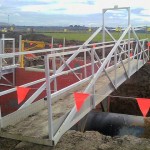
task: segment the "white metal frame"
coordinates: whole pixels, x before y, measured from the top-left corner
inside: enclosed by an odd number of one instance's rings
[[[49,134],[49,138],[52,142],[55,145],[63,134],[79,121],[99,103],[100,103],[100,100],[96,98],[95,93],[95,84],[99,78],[103,75],[107,77],[111,85],[111,91],[115,90],[115,89],[135,72],[131,66],[131,61],[136,59],[137,63],[137,71],[141,66],[141,59],[143,66],[149,59],[149,51],[145,47],[147,39],[139,40],[133,28],[130,24],[130,7],[125,7],[121,8],[109,8],[103,10],[103,26],[97,29],[93,34],[83,45],[70,47],[57,48],[41,50],[25,52],[12,53],[11,56],[15,57],[16,56],[33,53],[47,52],[51,52],[51,54],[45,54],[45,78],[29,83],[21,86],[26,87],[42,82],[44,82],[40,88],[18,109],[24,108],[28,106],[46,89],[47,93],[48,109],[48,118]],[[92,94],[88,99],[84,105],[78,113],[75,106],[71,109],[69,113],[67,112],[64,116],[60,118],[60,122],[55,126],[53,125],[52,108],[52,103],[55,102],[51,100],[55,97],[59,97],[63,92],[73,88],[74,86],[79,85],[87,81],[89,81],[89,83],[84,91],[84,92]],[[113,10],[116,9],[124,9],[128,11],[128,26],[117,41],[110,32],[106,29],[105,24],[105,19],[104,14],[109,10]],[[62,75],[68,74],[69,73],[73,73],[78,80],[78,82],[63,89],[59,90],[57,88],[57,78]],[[70,63],[82,52],[84,60],[84,65],[75,68],[71,68]],[[103,37],[103,41],[104,42],[100,43],[88,44],[93,40],[95,36],[102,31]],[[118,79],[117,70],[119,66],[123,67],[126,78]],[[16,87],[8,90],[0,92],[0,96],[16,91]],[[80,69],[83,68],[85,73],[83,78],[80,78],[76,72],[76,71]],[[56,58],[58,57],[64,63],[57,70],[56,65]],[[105,36],[106,32],[111,37],[113,41],[107,42],[105,40]],[[50,75],[49,61],[53,61],[52,69],[54,70],[52,75]],[[107,70],[114,70],[114,77],[116,78],[112,79]],[[90,76],[87,76],[87,72],[86,67],[91,67],[92,72]],[[0,59],[10,57],[10,54],[0,54]],[[112,48],[107,55],[105,51],[106,48]],[[87,63],[87,53],[90,57],[90,63]],[[51,85],[54,81],[54,92],[52,92]],[[131,39],[130,36],[131,32],[133,33],[135,39]],[[124,41],[125,35],[128,35],[128,39]],[[108,96],[110,91],[108,91],[104,97],[104,98]],[[99,70],[95,71],[95,66],[97,66]],[[128,64],[128,68],[124,67],[127,62]],[[103,55],[101,56],[97,53],[99,52]],[[133,52],[132,56],[129,55]],[[97,47],[93,47],[94,44]],[[57,99],[56,98],[55,103]]]
[[[5,58],[12,58],[12,64],[7,64],[7,63],[5,60],[4,58],[0,57],[0,79],[4,79],[7,83],[8,84],[0,84],[1,85],[10,86],[14,86],[15,84],[15,68],[18,66],[15,62],[15,56],[13,56],[9,57],[11,56],[9,55],[10,56]],[[15,39],[13,38],[5,38],[5,36],[6,35],[2,34],[2,38],[0,40],[0,54],[4,54],[4,55],[6,54],[5,49],[5,42],[7,41],[12,42],[12,53],[15,53]],[[4,75],[9,73],[13,73],[13,77],[12,82],[7,79]],[[4,65],[3,66],[4,62],[3,64],[4,61],[6,64]]]

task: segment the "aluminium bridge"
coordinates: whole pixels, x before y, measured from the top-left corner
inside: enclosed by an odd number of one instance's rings
[[[147,39],[139,39],[135,31],[135,28],[131,26],[130,19],[130,7],[103,9],[103,26],[97,29],[87,41],[83,45],[68,47],[57,48],[24,52],[2,53],[0,54],[1,66],[1,77],[3,77],[4,73],[13,73],[13,69],[20,66],[14,61],[12,61],[12,65],[8,65],[2,66],[4,60],[9,57],[13,58],[28,54],[39,53],[44,52],[45,54],[44,58],[45,66],[45,78],[21,85],[21,87],[29,87],[36,84],[42,83],[40,87],[24,102],[18,110],[10,114],[0,118],[1,131],[0,136],[2,137],[25,141],[52,146],[57,144],[62,135],[80,121],[81,131],[84,130],[86,119],[86,115],[92,110],[123,83],[127,80],[144,65],[149,61],[149,50],[147,46]],[[105,26],[104,22],[106,10],[125,9],[128,13],[128,27],[123,32],[118,41]],[[77,78],[77,82],[59,90],[58,87],[58,77],[71,73]],[[79,112],[77,111],[75,106],[73,94],[75,92],[89,93],[90,95],[83,105]],[[73,68],[69,64],[76,59],[83,59],[83,65],[77,66]],[[92,40],[101,32],[103,36],[103,41],[100,43],[92,43]],[[0,96],[16,91],[16,86],[0,92]],[[46,98],[35,102],[33,101],[46,89]],[[62,63],[58,68],[56,65],[56,60],[59,59]],[[112,41],[105,41],[107,33],[112,39]],[[77,71],[81,69],[84,69],[84,76]],[[0,41],[2,46],[3,41],[8,39],[3,37]],[[87,73],[89,68],[91,69],[91,74]],[[50,68],[50,61],[52,61],[52,68]],[[6,71],[5,67],[9,68],[7,72]],[[53,74],[50,73],[52,70]]]

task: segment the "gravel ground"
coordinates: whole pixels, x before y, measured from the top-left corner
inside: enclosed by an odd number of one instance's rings
[[[68,131],[61,139],[59,143],[54,147],[52,147],[44,146],[30,143],[15,141],[17,140],[12,140],[8,139],[0,138],[0,150],[150,150],[150,139],[140,138],[139,138],[132,136],[115,137],[105,136],[97,132],[91,131],[86,132],[84,133],[73,131]]]

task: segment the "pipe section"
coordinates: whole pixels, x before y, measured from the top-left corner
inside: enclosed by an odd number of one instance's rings
[[[103,112],[95,112],[93,111],[88,114],[87,122],[85,127],[85,131],[97,131],[105,135],[112,136],[116,136],[131,135],[139,137],[140,136],[144,134],[144,122],[145,122],[143,117],[141,116],[137,116],[122,114],[111,113]],[[71,129],[79,130],[77,129],[78,127],[76,126]]]

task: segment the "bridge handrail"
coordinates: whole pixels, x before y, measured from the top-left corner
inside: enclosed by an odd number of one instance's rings
[[[10,57],[23,55],[30,54],[35,54],[42,53],[53,52],[57,52],[55,51],[59,52],[60,51],[73,49],[81,47],[84,49],[84,46],[87,46],[85,47],[96,45],[94,46],[110,43],[108,44],[112,43],[116,43],[113,41],[109,41],[107,42],[106,42],[102,43],[104,42],[96,43],[89,44],[82,46],[84,45],[72,46],[59,48],[45,49],[39,50],[29,51],[21,52],[9,53],[5,54],[7,53],[3,54],[0,54],[0,58],[10,58]],[[126,39],[122,41],[127,41],[127,39]],[[133,40],[134,42],[134,39],[131,39],[131,42]],[[144,40],[146,40],[145,38]]]
[[[108,55],[102,63],[99,69],[96,74],[93,75],[93,77],[88,85],[84,91],[86,93],[91,93],[91,91],[95,83],[102,73],[104,70],[105,72],[105,68],[107,64],[110,60],[115,52],[117,53],[117,48],[122,40],[128,32],[132,29],[134,32],[134,30],[131,26],[130,24],[123,33],[119,39],[116,43],[115,45]],[[71,121],[75,115],[76,113],[76,106],[74,106],[71,110],[69,114],[63,123],[64,124]],[[129,63],[131,58],[130,57],[130,51],[129,49],[128,56],[128,65],[130,65]],[[143,51],[143,53],[148,50],[149,49],[147,49]],[[138,37],[136,37],[137,39],[137,41],[139,41]],[[114,64],[115,66],[118,64]],[[78,121],[77,118],[76,121]],[[130,76],[129,73],[128,75]],[[115,84],[114,87],[115,89]],[[83,117],[82,114],[81,116]],[[136,34],[135,32],[134,34]]]
[[[89,46],[93,46],[93,44],[85,44],[81,46],[80,45],[81,48],[77,50],[75,51],[63,52],[57,53],[54,55],[55,54],[48,54],[50,58],[51,57],[55,57],[55,55],[65,55],[72,54],[76,52],[77,51],[78,51],[78,53],[82,52],[89,51],[92,49],[90,48],[83,49],[84,46]],[[61,75],[67,74],[73,71],[76,71],[77,70],[91,65],[93,63],[88,63],[88,64],[78,67],[74,68],[71,70],[59,72],[57,72],[53,75],[50,78],[51,81],[57,77]],[[20,86],[22,87],[26,87],[40,83],[45,81],[45,78],[43,78],[37,81],[35,81],[22,85]],[[0,96],[16,91],[16,88],[14,88],[4,91],[0,92]],[[29,52],[20,52],[13,54],[16,55],[25,54],[35,52],[33,53],[37,53],[35,51],[31,51]],[[104,47],[103,45],[102,44],[104,43],[95,43],[97,44],[95,45],[101,45],[103,46],[96,47],[93,49],[97,50],[95,49],[100,49]],[[64,48],[53,48],[55,49],[51,49],[51,51],[57,50],[58,51],[64,50]],[[9,53],[7,54],[1,54],[0,57],[5,57],[9,55]],[[124,42],[124,44],[127,44],[128,39],[126,39],[119,42]],[[114,46],[114,44],[110,44],[112,45],[105,45],[106,48],[107,47]],[[143,40],[138,40],[141,41],[145,41],[148,39],[141,39]],[[97,64],[98,62],[99,61],[94,61],[94,64]],[[134,39],[131,39],[131,42],[134,42]],[[111,41],[110,43],[115,43],[115,41]],[[71,48],[79,47],[79,46],[74,46]],[[103,63],[104,59],[104,58],[102,58],[101,60]],[[112,54],[111,57],[114,57],[114,54]],[[68,49],[71,47],[66,47],[66,49]],[[107,66],[103,66],[104,69]],[[42,50],[38,50],[39,53],[39,51],[41,52]],[[110,42],[105,42],[105,43],[109,43]],[[45,88],[45,85],[42,87]],[[108,60],[106,64],[107,64],[109,60]],[[124,53],[123,51],[121,54]],[[117,56],[119,55],[118,53]]]

